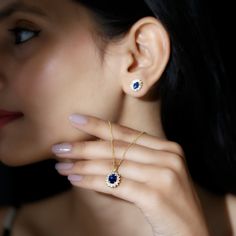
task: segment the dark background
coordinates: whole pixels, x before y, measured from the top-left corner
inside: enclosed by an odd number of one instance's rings
[[[236,68],[235,61],[235,35],[236,31],[235,16],[236,16],[235,11],[234,2],[232,1],[213,1],[209,4],[212,6],[211,12],[212,10],[212,17],[215,27],[217,33],[220,41],[220,46],[222,55],[225,65],[227,74],[230,81],[231,86],[230,86],[235,100],[235,88],[236,88],[235,84],[234,73],[234,69]]]

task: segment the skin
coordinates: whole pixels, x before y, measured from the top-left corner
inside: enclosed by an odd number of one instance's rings
[[[126,36],[118,42],[112,42],[108,44],[105,60],[101,61],[99,48],[93,34],[96,24],[88,10],[80,5],[66,0],[33,0],[34,5],[39,7],[47,14],[46,18],[24,13],[16,13],[12,17],[0,22],[0,64],[0,93],[1,109],[23,112],[25,116],[5,126],[0,131],[0,160],[8,165],[15,166],[24,165],[53,157],[62,163],[69,162],[75,165],[69,170],[58,170],[60,174],[67,176],[82,176],[81,181],[70,181],[74,186],[72,191],[39,203],[26,205],[19,214],[13,235],[35,235],[32,228],[36,228],[39,235],[62,235],[65,230],[67,235],[125,235],[153,235],[209,236],[208,227],[210,218],[205,218],[201,203],[207,199],[203,193],[201,201],[197,195],[204,192],[191,179],[186,166],[184,152],[178,144],[167,140],[160,119],[160,99],[152,97],[151,90],[161,77],[170,57],[170,42],[168,33],[160,22],[152,17],[146,17],[136,22]],[[146,132],[129,151],[119,171],[123,179],[119,187],[115,189],[108,188],[105,184],[105,177],[112,168],[112,156],[110,146],[110,135],[107,120],[111,120],[113,124],[116,154],[119,159],[128,144],[141,130]],[[14,37],[6,30],[16,25],[42,31],[39,35],[20,45],[14,45]],[[73,148],[70,153],[54,153],[52,147],[65,142],[71,144]],[[85,125],[73,124],[69,119],[70,114],[82,114],[89,122]],[[129,86],[133,79],[142,79],[145,86],[138,92],[132,91]],[[0,5],[1,9],[12,1],[3,1]],[[211,196],[217,203],[225,201]],[[136,227],[129,223],[126,219],[132,219]],[[26,0],[21,2],[32,4],[32,0]],[[223,224],[222,231],[229,230]],[[88,220],[93,220],[93,228]],[[38,218],[34,217],[36,211]],[[56,223],[56,227],[50,227]]]

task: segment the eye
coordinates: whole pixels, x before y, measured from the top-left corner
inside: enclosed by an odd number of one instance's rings
[[[39,35],[40,31],[35,31],[25,28],[19,27],[15,27],[17,28],[9,29],[9,30],[13,35],[15,38],[15,44],[17,45],[22,44]]]

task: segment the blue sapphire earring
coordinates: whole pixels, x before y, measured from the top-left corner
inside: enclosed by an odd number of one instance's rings
[[[138,79],[134,80],[133,80],[130,86],[132,90],[136,92],[140,90],[141,90],[141,89],[143,86],[143,81]]]

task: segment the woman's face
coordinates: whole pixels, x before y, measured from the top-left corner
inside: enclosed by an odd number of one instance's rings
[[[99,57],[99,50],[92,37],[93,22],[87,10],[80,5],[69,0],[22,0],[17,1],[11,0],[1,0],[0,6],[0,109],[11,111],[21,111],[24,116],[0,128],[0,160],[9,165],[23,165],[46,159],[51,158],[51,146],[59,142],[82,140],[92,138],[72,127],[68,119],[69,115],[76,113],[87,114],[105,118],[113,116],[120,102],[121,90],[116,84],[116,76],[111,76],[109,65],[104,66]],[[19,11],[6,18],[2,11],[13,2],[39,8],[45,15]],[[14,28],[25,28],[14,32],[9,32]]]

